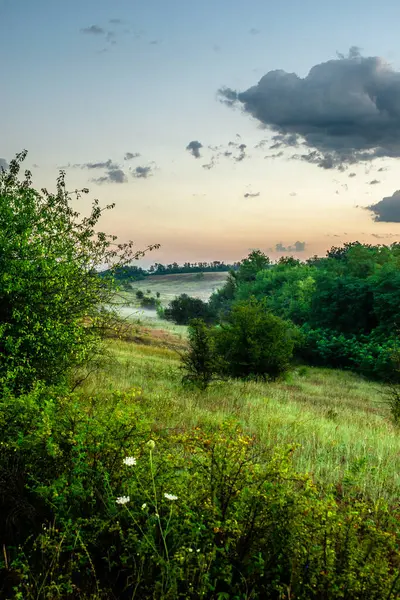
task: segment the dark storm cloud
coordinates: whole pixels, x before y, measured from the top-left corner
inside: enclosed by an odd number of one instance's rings
[[[370,185],[375,185],[380,183],[380,180],[374,179],[370,181],[369,184]]]
[[[141,166],[137,166],[132,172],[132,176],[136,178],[142,178],[146,179],[151,176],[152,176],[152,167],[150,166],[144,166],[146,167]]]
[[[260,196],[260,192],[253,193],[249,193],[249,192],[244,194],[244,198],[252,198]]]
[[[326,169],[339,168],[380,157],[400,157],[400,72],[395,70],[378,57],[362,57],[357,48],[352,48],[347,57],[343,56],[314,66],[305,78],[280,70],[271,71],[264,75],[257,84],[242,92],[227,88],[219,89],[220,100],[229,106],[238,104],[249,114],[276,133],[273,148],[296,146],[300,141],[309,152],[300,153],[295,157]]]
[[[398,190],[391,195],[393,196],[385,197],[377,203],[365,208],[373,213],[374,213],[374,221],[379,222],[385,222],[400,223],[400,190]]]
[[[203,146],[199,141],[195,140],[193,140],[187,145],[186,150],[188,150],[195,158],[199,158],[201,157],[200,153],[200,149],[204,147]]]
[[[106,183],[127,183],[127,178],[125,174],[121,169],[117,168],[112,168],[107,171],[106,175],[92,180],[98,184]]]
[[[8,163],[4,158],[0,158],[0,169],[3,168],[4,170],[8,169]]]
[[[124,156],[124,160],[127,161],[132,160],[141,156],[140,153],[138,153],[126,152]]]

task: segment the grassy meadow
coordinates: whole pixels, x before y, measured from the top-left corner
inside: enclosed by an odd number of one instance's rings
[[[357,489],[361,495],[374,500],[382,496],[392,503],[397,503],[400,487],[400,434],[391,422],[382,385],[365,380],[350,372],[301,366],[292,370],[283,380],[272,383],[234,381],[216,382],[204,393],[183,388],[180,382],[179,355],[185,347],[184,327],[179,327],[179,332],[135,325],[127,340],[109,340],[111,360],[105,368],[85,384],[87,392],[119,390],[123,391],[138,386],[142,391],[143,399],[153,416],[155,429],[185,429],[206,424],[215,426],[231,418],[237,419],[249,434],[255,434],[261,446],[273,447],[278,444],[295,444],[294,464],[299,471],[308,473],[321,484],[333,484],[340,493],[346,494],[346,489]]]
[[[159,291],[161,304],[165,306],[178,295],[185,293],[191,296],[202,300],[207,301],[213,292],[222,287],[226,280],[227,276],[227,272],[208,272],[204,273],[187,273],[163,275],[149,276],[144,279],[132,283],[132,291],[141,290],[145,295],[149,289],[153,296]]]

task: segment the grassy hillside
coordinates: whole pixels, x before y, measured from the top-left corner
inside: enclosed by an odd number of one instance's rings
[[[145,294],[148,289],[153,294],[160,293],[160,301],[165,305],[178,295],[185,293],[191,296],[207,301],[212,293],[214,291],[222,287],[228,274],[224,272],[218,273],[211,272],[202,274],[196,273],[191,273],[170,275],[148,276],[145,280],[134,282],[132,286],[133,291],[142,290]]]
[[[110,340],[110,349],[114,359],[103,372],[86,384],[86,389],[90,393],[100,390],[140,388],[154,419],[154,429],[177,428],[182,429],[206,423],[216,425],[232,417],[239,420],[248,432],[256,435],[260,444],[272,447],[276,444],[297,444],[294,456],[295,466],[302,472],[308,472],[319,482],[333,485],[344,495],[349,487],[356,488],[361,495],[375,499],[382,496],[396,503],[400,489],[400,436],[391,423],[381,385],[369,382],[351,373],[326,369],[303,367],[293,370],[284,380],[269,384],[252,382],[232,381],[216,383],[205,394],[182,388],[180,383],[179,354],[184,346],[183,334],[176,335],[171,331],[137,328],[142,332],[132,338],[137,342]]]

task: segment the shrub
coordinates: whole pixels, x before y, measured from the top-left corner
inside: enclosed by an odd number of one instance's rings
[[[142,290],[137,290],[136,293],[136,297],[139,301],[140,300],[144,297],[144,294]]]
[[[187,325],[191,319],[202,319],[207,323],[211,323],[214,318],[213,314],[207,303],[204,302],[200,299],[191,297],[186,294],[181,294],[180,296],[171,301],[169,305],[164,312],[165,318],[181,325]]]
[[[342,368],[352,370],[368,377],[393,382],[399,381],[400,373],[398,369],[397,352],[398,342],[396,338],[383,340],[372,336],[346,336],[327,329],[313,329],[304,325],[301,329],[303,340],[297,351],[299,357],[306,360],[312,364],[334,368]]]
[[[143,296],[141,299],[140,304],[142,307],[147,308],[156,308],[158,303],[157,299],[156,298],[147,296]]]
[[[295,326],[273,315],[266,309],[265,302],[259,302],[253,297],[248,301],[244,301],[235,305],[220,328],[216,330],[216,351],[224,360],[225,370],[228,375],[235,377],[259,376],[274,379],[285,372],[289,367],[298,333]]]
[[[103,210],[95,199],[89,216],[83,218],[72,208],[70,195],[66,190],[63,170],[59,175],[55,195],[42,188],[40,193],[32,187],[31,174],[26,170],[24,179],[19,179],[20,167],[27,153],[23,152],[10,162],[9,170],[0,170],[0,384],[16,391],[28,390],[38,379],[51,385],[64,381],[73,368],[82,364],[99,351],[100,340],[106,328],[111,325],[111,314],[103,308],[114,304],[115,287],[112,268],[107,276],[99,276],[98,270],[108,264],[116,268],[129,260],[141,256],[144,252],[132,253],[132,243],[117,245],[114,237],[95,230]]]
[[[184,373],[182,380],[183,384],[192,384],[203,390],[205,390],[220,370],[220,362],[216,356],[215,347],[215,340],[211,329],[200,319],[196,319],[191,321],[188,328],[189,342],[189,349],[182,357],[182,369]]]

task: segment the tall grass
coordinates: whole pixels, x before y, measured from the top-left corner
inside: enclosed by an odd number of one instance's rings
[[[301,367],[291,372],[284,380],[271,383],[228,381],[214,384],[204,393],[182,388],[178,353],[169,348],[113,340],[109,342],[113,358],[108,366],[85,383],[86,391],[106,394],[114,389],[125,390],[138,385],[143,391],[143,400],[151,413],[154,429],[181,429],[204,424],[218,425],[230,417],[235,417],[250,434],[256,434],[259,444],[271,447],[278,444],[297,444],[293,464],[302,472],[309,472],[319,484],[335,486],[337,491],[345,496],[347,490],[357,490],[361,496],[373,499],[384,497],[391,503],[397,503],[400,489],[400,436],[390,420],[390,415],[382,394],[383,386],[369,382],[351,373],[324,369]]]

